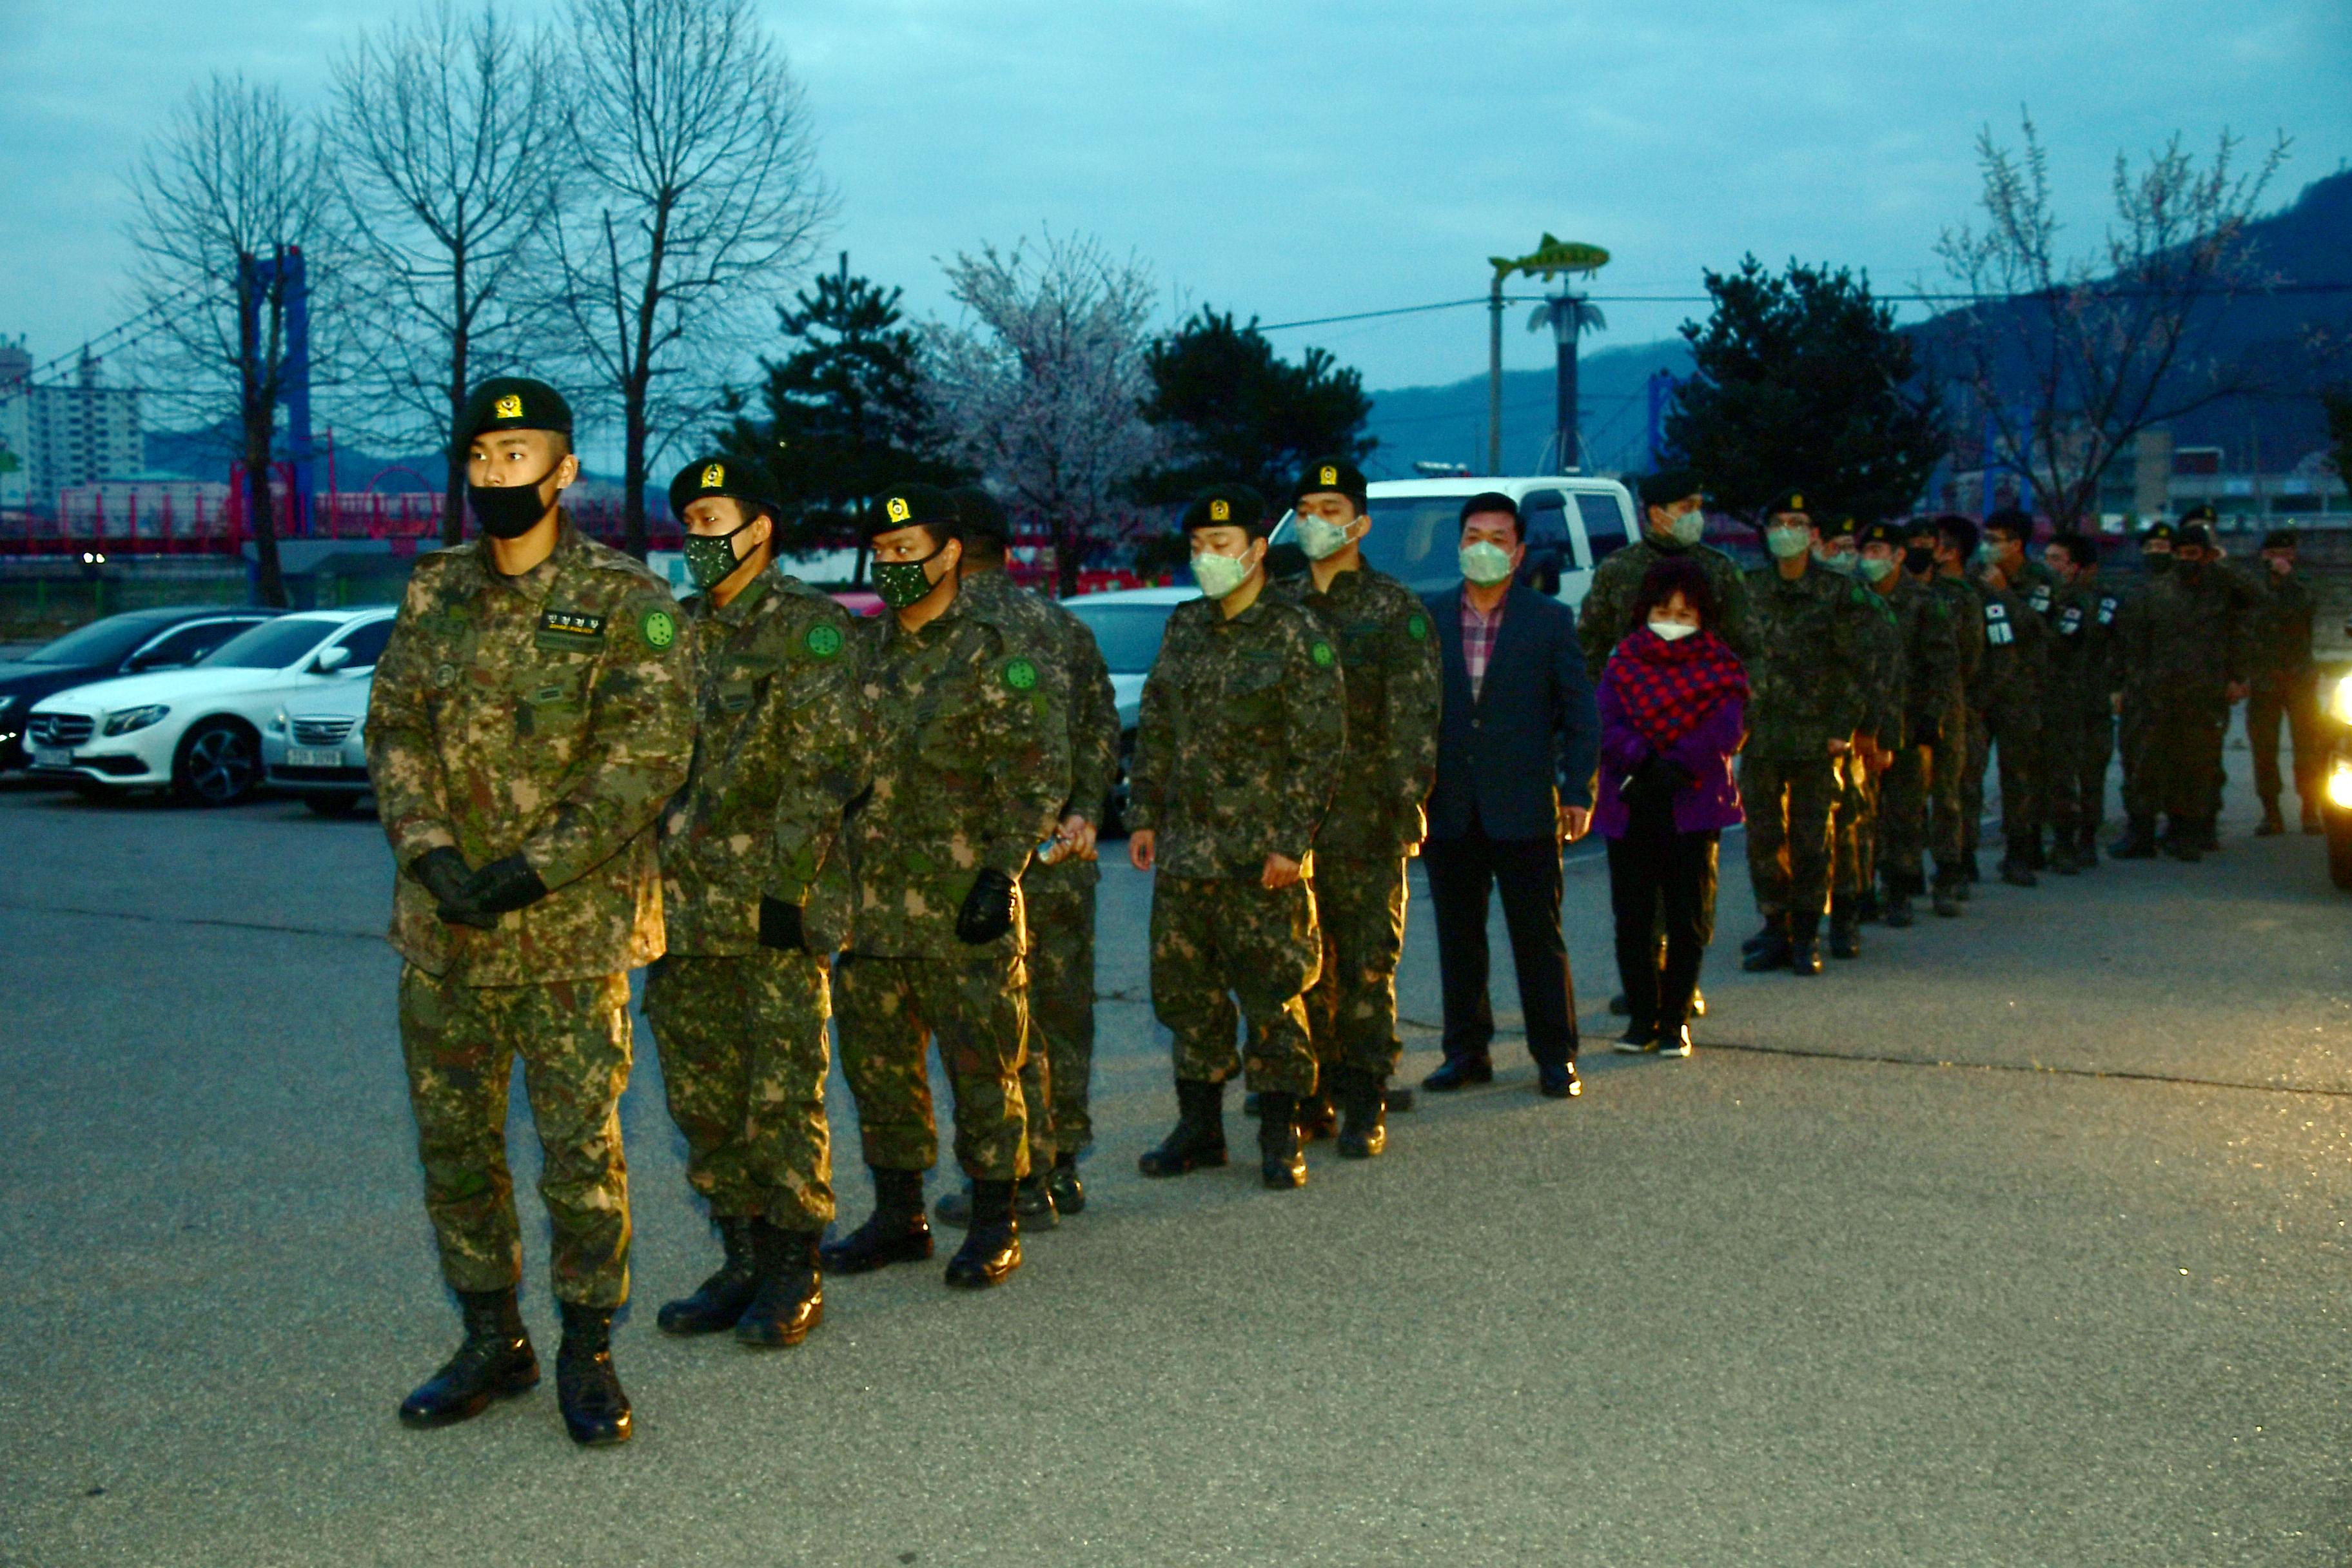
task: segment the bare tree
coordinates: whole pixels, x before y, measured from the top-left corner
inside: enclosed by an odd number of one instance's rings
[[[133,207],[127,232],[136,252],[131,288],[142,317],[156,324],[149,356],[204,426],[231,426],[247,479],[260,595],[266,604],[285,605],[270,473],[277,405],[304,343],[295,331],[293,279],[307,252],[333,252],[330,185],[316,129],[293,112],[276,86],[250,84],[241,76],[215,75],[191,94],[143,151],[130,177]],[[313,363],[324,357],[313,340],[306,345]]]
[[[707,416],[723,389],[735,342],[750,333],[814,247],[833,214],[833,200],[814,168],[815,143],[798,84],[747,0],[572,0],[565,30],[577,49],[580,73],[570,151],[588,190],[576,216],[559,229],[563,306],[588,363],[619,407],[624,435],[626,545],[645,553],[647,463],[667,439]]]
[[[1989,437],[1985,460],[2031,477],[2044,509],[2064,528],[2096,515],[2101,476],[2142,430],[2246,388],[2243,368],[2214,353],[2215,334],[2232,298],[2259,283],[2245,228],[2288,149],[2282,137],[2252,170],[2240,170],[2240,141],[2225,132],[2201,165],[2177,136],[2137,170],[2118,153],[2113,174],[2115,216],[2099,245],[2085,256],[2063,256],[2044,151],[2030,116],[2022,121],[2022,153],[1998,145],[1988,127],[1979,137],[1983,225],[1945,231],[1937,250],[1967,301],[1929,334],[1957,363],[1939,365],[1968,387]]]
[[[565,142],[563,80],[548,35],[519,33],[489,5],[462,17],[449,0],[435,0],[414,16],[364,35],[334,64],[331,142],[338,155],[339,188],[364,289],[365,389],[388,435],[446,447],[472,381],[515,367],[528,332],[546,308],[561,151]],[[465,453],[451,447],[446,486],[442,536],[450,544],[462,538]]]
[[[1121,502],[1132,481],[1160,454],[1158,437],[1140,412],[1153,387],[1148,361],[1149,322],[1158,292],[1147,270],[1135,261],[1116,259],[1093,240],[1057,238],[1049,234],[1035,245],[960,254],[944,267],[952,295],[964,309],[965,320],[929,328],[930,395],[957,457],[1006,490],[1015,509],[1045,521],[1053,541],[1062,594],[1075,594],[1087,544],[1116,536],[1129,515]]]

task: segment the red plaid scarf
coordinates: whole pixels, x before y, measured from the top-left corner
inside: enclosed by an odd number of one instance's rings
[[[1671,643],[1643,626],[1627,636],[1612,653],[1602,675],[1603,683],[1613,688],[1631,724],[1661,753],[1689,732],[1719,703],[1730,696],[1745,700],[1749,691],[1741,663],[1724,641],[1709,628]]]

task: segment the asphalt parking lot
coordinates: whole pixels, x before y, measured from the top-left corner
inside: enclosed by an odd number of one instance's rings
[[[1966,919],[1868,935],[1865,957],[1814,982],[1727,973],[1752,920],[1743,872],[1729,867],[1698,1055],[1685,1063],[1609,1056],[1604,875],[1580,857],[1566,900],[1588,1040],[1583,1100],[1544,1102],[1514,1045],[1494,1086],[1397,1118],[1387,1159],[1345,1166],[1318,1145],[1304,1193],[1263,1193],[1249,1165],[1163,1184],[1133,1173],[1172,1113],[1164,1048],[1143,993],[1147,879],[1111,868],[1102,904],[1100,1128],[1087,1214],[1029,1241],[1027,1267],[1001,1291],[951,1296],[934,1266],[829,1282],[826,1324],[798,1351],[765,1355],[657,1335],[651,1307],[698,1279],[710,1256],[646,1035],[624,1113],[633,1174],[637,1305],[615,1336],[640,1434],[620,1451],[574,1451],[555,1418],[551,1384],[459,1429],[407,1432],[393,1409],[455,1342],[422,1209],[391,1005],[396,962],[380,939],[392,868],[373,820],[320,821],[289,800],[201,814],[0,784],[0,841],[13,846],[1,982],[0,1563],[815,1563],[2338,1564],[2352,1561],[2346,1220],[2352,1217],[2352,899],[2328,889],[2318,839],[2247,839],[2248,801],[2234,799],[2218,860],[2110,866],[2030,891],[1985,887]],[[1408,1073],[1433,1066],[1438,990],[1423,900],[1405,962]],[[526,1192],[526,1317],[551,1352],[543,1223]],[[848,1100],[835,1078],[837,1179],[851,1222],[867,1206]],[[518,1116],[518,1186],[535,1163]]]

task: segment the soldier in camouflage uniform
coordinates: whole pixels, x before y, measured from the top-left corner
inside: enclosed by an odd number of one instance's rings
[[[1745,946],[1744,968],[1753,971],[1790,968],[1801,976],[1822,973],[1818,929],[1831,900],[1831,854],[1841,759],[1852,753],[1853,735],[1868,717],[1869,694],[1858,674],[1865,657],[1866,618],[1876,614],[1864,589],[1812,562],[1817,534],[1801,491],[1786,491],[1766,509],[1764,533],[1774,563],[1748,573],[1745,588],[1756,645],[1745,663],[1751,690],[1748,737],[1741,756],[1739,787],[1748,816],[1747,845],[1751,881],[1765,928]]]
[[[445,1279],[463,1301],[467,1336],[457,1355],[402,1405],[403,1420],[424,1426],[461,1420],[537,1383],[538,1366],[516,1308],[521,1246],[504,1143],[511,1063],[521,1056],[544,1162],[540,1187],[552,1226],[554,1288],[565,1327],[558,1364],[560,1405],[571,1436],[585,1445],[625,1441],[633,1421],[609,1353],[610,1318],[627,1297],[629,1219],[618,1106],[632,1058],[626,972],[662,952],[661,901],[653,827],[662,805],[685,779],[692,742],[691,677],[671,595],[640,563],[582,536],[557,503],[577,473],[569,406],[543,383],[503,377],[475,389],[453,437],[467,457],[469,502],[487,537],[419,556],[373,682],[366,726],[371,781],[397,867],[391,939],[403,959],[399,1023],[427,1192]]]
[[[1270,596],[1311,611],[1339,654],[1347,700],[1345,754],[1333,760],[1338,784],[1315,837],[1309,887],[1323,940],[1322,969],[1306,1001],[1318,1068],[1318,1091],[1300,1114],[1301,1134],[1310,1139],[1328,1132],[1333,1100],[1346,1112],[1336,1148],[1344,1158],[1374,1158],[1385,1149],[1385,1088],[1402,1054],[1396,1030],[1396,976],[1405,932],[1406,866],[1424,834],[1423,806],[1435,770],[1441,672],[1428,615],[1418,595],[1362,562],[1360,542],[1370,527],[1365,479],[1353,464],[1337,457],[1308,464],[1294,491],[1294,508],[1308,572],[1270,587]]]
[[[1644,521],[1642,538],[1601,560],[1578,611],[1578,634],[1587,668],[1597,680],[1615,646],[1635,628],[1631,623],[1632,608],[1649,569],[1661,560],[1688,558],[1699,563],[1723,611],[1719,634],[1744,658],[1751,649],[1752,635],[1741,568],[1727,553],[1701,542],[1706,519],[1704,490],[1693,470],[1664,468],[1635,481]]]
[[[835,1215],[823,1089],[827,1071],[828,960],[846,932],[845,880],[835,842],[858,771],[851,689],[853,617],[829,596],[771,567],[773,513],[757,476],[734,458],[711,457],[687,465],[669,486],[670,510],[685,524],[685,563],[698,592],[682,606],[698,677],[698,727],[691,773],[662,820],[666,954],[647,976],[644,1007],[659,1049],[669,1111],[688,1144],[688,1182],[707,1200],[725,1252],[722,1266],[693,1293],[661,1308],[659,1327],[677,1335],[733,1331],[740,1342],[762,1348],[797,1344],[823,1317],[817,1247]],[[829,901],[814,897],[821,879],[837,892]]]
[[[2231,703],[2245,695],[2254,628],[2236,590],[2209,562],[2210,533],[2201,523],[2179,529],[2172,568],[2124,606],[2118,631],[2118,652],[2128,705],[2135,700],[2147,721],[2135,770],[2136,810],[2153,805],[2168,819],[2164,847],[2179,860],[2197,861],[2210,840],[2218,804],[2221,753]],[[2153,820],[2135,815],[2130,829],[2133,841],[2155,841]]]
[[[2318,681],[2311,650],[2317,602],[2305,580],[2295,573],[2299,536],[2292,530],[2274,530],[2265,536],[2261,552],[2266,568],[2261,575],[2253,637],[2252,678],[2245,720],[2257,791],[2264,808],[2257,837],[2283,833],[2285,826],[2279,805],[2283,782],[2278,762],[2282,721],[2291,736],[2294,780],[2300,805],[2302,831],[2315,834],[2324,829],[2318,809],[2323,787],[2325,750],[2319,721]]]
[[[2138,761],[2146,750],[2149,719],[2140,687],[2123,662],[2120,630],[2130,605],[2172,569],[2176,529],[2161,520],[2141,531],[2139,546],[2143,575],[2139,583],[2122,590],[2116,621],[2116,752],[2120,771],[2120,794],[2126,823],[2126,834],[2109,846],[2109,854],[2116,858],[2148,858],[2159,854],[2152,826],[2160,808],[2138,771]],[[2139,835],[2138,824],[2150,825],[2145,839]]]
[[[1028,1042],[1022,1076],[1031,1172],[1016,1194],[1016,1212],[1024,1226],[1051,1226],[1085,1207],[1086,1194],[1077,1172],[1077,1156],[1091,1142],[1090,1087],[1094,1036],[1096,889],[1100,877],[1095,841],[1118,756],[1120,724],[1108,668],[1090,629],[1055,598],[1017,585],[1005,569],[1012,533],[1004,509],[976,485],[952,491],[964,528],[961,592],[986,609],[1023,624],[1032,644],[1054,651],[1066,679],[1072,784],[1055,834],[1020,879],[1028,942]],[[970,1193],[944,1194],[936,1211],[948,1224],[968,1224]]]
[[[2012,583],[2008,574],[2032,526],[2030,517],[2010,510],[1988,518],[1974,583],[1982,599],[1986,654],[1982,668],[1981,748],[1972,745],[1969,767],[1971,821],[1981,816],[1982,782],[1990,752],[1998,748],[2004,854],[1998,869],[2003,882],[2028,889],[2036,885],[2035,865],[2040,860],[2042,699],[2047,636],[2044,622],[2028,597],[2046,586],[2046,568],[2019,566],[2020,580]]]
[[[1904,669],[1899,629],[1886,602],[1874,593],[1865,595],[1872,613],[1861,618],[1861,665],[1852,673],[1865,692],[1865,719],[1855,733],[1853,750],[1838,763],[1840,794],[1834,819],[1828,949],[1831,956],[1851,960],[1861,956],[1860,924],[1879,913],[1875,893],[1880,783],[1901,727]],[[1850,579],[1861,575],[1856,525],[1851,517],[1839,516],[1820,531],[1813,559],[1823,569]],[[1883,750],[1880,736],[1889,737]]]
[[[2055,535],[2045,550],[2045,563],[2057,580],[2056,593],[2043,618],[2050,633],[2042,710],[2045,816],[2052,836],[2048,868],[2063,876],[2096,866],[2095,836],[2103,808],[2105,774],[2112,754],[2113,696],[2116,682],[2115,623],[2121,602],[2098,584],[2096,547],[2081,533],[2067,532]]]
[[[931,1239],[922,1204],[922,1175],[938,1156],[927,1063],[935,1040],[954,1096],[955,1155],[973,1184],[969,1233],[946,1271],[950,1285],[978,1289],[1000,1284],[1022,1261],[1013,1188],[1026,1173],[1025,1102],[1019,1079],[1026,1032],[1024,938],[1020,881],[1037,845],[1053,836],[1070,789],[1066,685],[1055,650],[1034,645],[1025,624],[961,591],[963,522],[951,497],[933,485],[904,484],[883,494],[867,523],[876,590],[892,610],[866,653],[857,695],[869,782],[847,827],[854,877],[853,942],[835,968],[839,1039],[877,1197],[873,1215],[852,1235],[822,1249],[825,1268],[850,1274],[930,1256]]]
[[[1927,789],[1934,750],[1947,717],[1960,700],[1958,647],[1947,602],[1904,568],[1908,549],[1905,527],[1885,521],[1872,524],[1862,535],[1860,574],[1892,619],[1897,652],[1877,738],[1887,762],[1877,782],[1877,869],[1885,889],[1881,906],[1885,924],[1899,929],[1913,924],[1911,900],[1927,889],[1921,868],[1927,826]]]
[[[1905,568],[1944,606],[1956,645],[1958,674],[1955,700],[1936,727],[1937,740],[1927,752],[1927,846],[1936,870],[1931,889],[1934,912],[1944,919],[1958,917],[1973,879],[1972,826],[1967,769],[1976,744],[1976,716],[1979,705],[1984,650],[1983,599],[1964,572],[1977,538],[1974,524],[1963,517],[1914,519],[1907,539]]]
[[[1303,994],[1318,977],[1323,945],[1306,875],[1314,836],[1328,805],[1346,739],[1345,694],[1338,651],[1313,614],[1265,593],[1266,505],[1255,490],[1234,485],[1210,488],[1189,506],[1183,520],[1202,597],[1176,606],[1145,688],[1130,780],[1130,862],[1157,873],[1150,920],[1152,1002],[1157,1018],[1171,1030],[1180,1121],[1170,1137],[1139,1162],[1144,1175],[1166,1177],[1226,1163],[1223,1086],[1239,1068],[1259,1098],[1261,1174],[1269,1188],[1297,1188],[1307,1179],[1297,1122],[1297,1100],[1314,1089],[1318,1073]],[[1236,1060],[1236,1004],[1248,1039]]]

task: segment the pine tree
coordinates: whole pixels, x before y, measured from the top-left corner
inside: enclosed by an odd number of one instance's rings
[[[1297,364],[1283,361],[1255,324],[1237,325],[1234,314],[1202,309],[1171,336],[1152,346],[1146,359],[1153,388],[1141,411],[1168,443],[1169,459],[1139,478],[1137,499],[1150,503],[1180,501],[1212,482],[1238,480],[1260,489],[1278,504],[1307,461],[1333,455],[1361,463],[1378,443],[1360,433],[1372,407],[1355,369],[1339,367],[1328,351],[1309,347]]]

